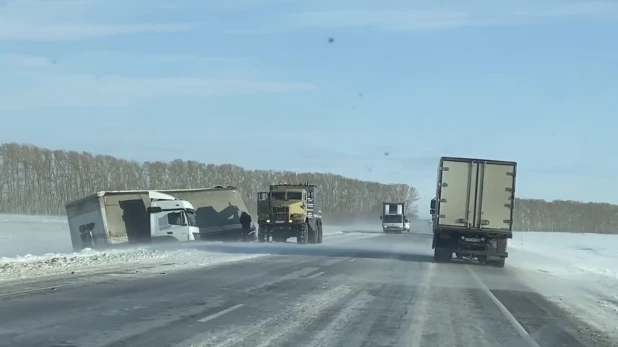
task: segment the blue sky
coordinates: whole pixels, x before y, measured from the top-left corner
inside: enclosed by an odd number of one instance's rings
[[[618,2],[579,0],[524,0],[508,2],[483,0],[375,0],[229,0],[225,1],[113,0],[0,0],[0,139],[56,148],[93,151],[138,160],[192,159],[205,162],[238,164],[247,167],[331,172],[367,180],[408,183],[421,191],[421,212],[433,193],[439,156],[470,156],[519,161],[518,196],[523,197],[618,202],[616,156],[618,152],[618,47],[614,36],[618,31]]]

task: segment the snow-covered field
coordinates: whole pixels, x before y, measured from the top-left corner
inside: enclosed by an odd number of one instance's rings
[[[519,270],[518,276],[530,286],[558,305],[596,327],[611,334],[613,339],[618,341],[618,235],[606,235],[585,233],[533,232],[516,232],[509,244],[509,256],[506,267]]]
[[[618,280],[618,235],[579,233],[543,232],[516,232],[510,242],[509,247],[511,256],[510,260],[516,260],[516,264],[543,272],[550,273],[555,276],[560,275],[565,276],[598,275],[600,280]],[[539,262],[539,258],[532,259],[531,256],[546,258]]]
[[[0,257],[11,257],[29,254],[60,253],[72,252],[70,235],[68,229],[67,217],[57,216],[36,216],[9,214],[0,214]]]

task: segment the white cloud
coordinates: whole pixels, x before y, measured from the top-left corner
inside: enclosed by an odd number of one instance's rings
[[[190,0],[177,1],[161,0],[14,0],[8,2],[0,12],[0,41],[33,41],[80,40],[116,35],[190,31],[201,28],[209,33],[259,34],[288,32],[297,29],[369,28],[396,31],[427,30],[473,26],[515,25],[557,19],[581,18],[618,19],[618,2],[607,0],[525,0],[506,1],[486,0],[243,0],[230,0],[225,2]],[[179,22],[171,23],[169,18],[177,18]],[[247,10],[252,12],[252,16],[246,17]]]
[[[0,23],[0,41],[59,41],[80,40],[127,34],[159,33],[168,32],[178,32],[190,30],[190,26],[186,25],[176,25],[172,24],[168,25],[149,25],[131,24],[127,25],[107,24],[85,24],[81,23],[65,24],[42,24],[20,23]]]
[[[190,30],[190,26],[186,24],[160,23],[144,23],[136,18],[132,22],[122,21],[115,14],[122,13],[123,7],[136,5],[124,1],[124,6],[119,2],[111,9],[108,2],[99,0],[75,0],[71,1],[55,0],[17,0],[7,2],[0,14],[0,41],[45,41],[78,40],[116,35],[171,32],[176,32]],[[139,5],[145,5],[140,0]]]
[[[60,76],[48,77],[40,80],[33,87],[10,88],[0,89],[0,108],[13,109],[52,107],[105,107],[128,106],[149,100],[180,96],[199,97],[206,97],[228,95],[265,93],[304,92],[314,91],[318,88],[312,84],[276,81],[207,79],[193,78],[137,78],[121,76],[107,76],[97,77],[82,75]]]
[[[325,29],[369,27],[386,30],[400,31],[442,29],[470,26],[487,26],[523,24],[545,20],[575,18],[618,19],[618,2],[571,0],[556,1],[552,0],[524,1],[520,0],[516,2],[495,2],[473,1],[442,2],[438,5],[420,1],[403,4],[394,0],[390,6],[375,7],[375,4],[363,6],[337,7],[337,9],[313,10],[291,13],[287,15],[286,25],[309,28],[321,28]]]
[[[18,54],[10,53],[0,53],[0,66],[5,66],[24,67],[28,68],[37,67],[42,67],[47,66],[53,64],[53,60],[43,57],[39,56]]]

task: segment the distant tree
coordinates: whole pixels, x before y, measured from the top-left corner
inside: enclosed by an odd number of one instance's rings
[[[405,184],[383,184],[352,179],[329,173],[298,173],[285,171],[259,170],[248,170],[232,164],[219,165],[199,163],[194,161],[150,162],[141,163],[104,155],[96,155],[86,152],[51,150],[25,144],[8,143],[0,145],[0,213],[65,214],[64,206],[66,202],[103,190],[195,188],[232,185],[238,188],[249,211],[255,214],[257,192],[268,189],[269,184],[281,182],[308,182],[318,185],[322,194],[323,212],[326,223],[372,220],[377,221],[383,201],[405,201],[411,208],[410,217],[415,217],[414,203],[419,199],[416,189]]]

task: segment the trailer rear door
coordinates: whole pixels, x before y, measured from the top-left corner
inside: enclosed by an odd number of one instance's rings
[[[472,222],[474,202],[474,193],[476,189],[476,181],[472,178],[477,176],[477,165],[470,161],[442,161],[440,169],[441,173],[440,187],[439,214],[439,226],[468,227]]]
[[[477,204],[474,228],[497,230],[511,230],[512,220],[513,201],[515,185],[515,164],[499,164],[488,162],[477,162],[479,169],[479,189],[477,197]]]
[[[505,162],[485,160],[452,158],[442,160],[439,169],[439,226],[475,229],[485,229],[495,231],[510,231],[512,227],[512,214],[515,184],[515,174],[516,164],[512,162]]]

